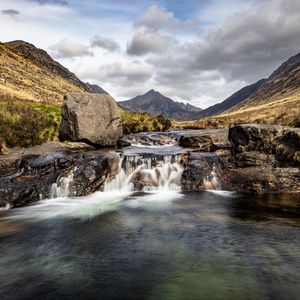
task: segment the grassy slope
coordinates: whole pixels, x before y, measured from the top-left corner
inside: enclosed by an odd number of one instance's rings
[[[177,127],[192,128],[220,128],[227,127],[231,124],[253,123],[270,124],[276,124],[294,127],[300,127],[300,93],[296,93],[296,94],[279,99],[278,98],[272,101],[259,105],[255,106],[241,107],[239,110],[226,112],[216,116],[210,117],[196,121],[182,122],[173,122],[173,126]]]
[[[60,108],[50,104],[41,103],[30,101],[26,101],[11,97],[1,96],[0,99],[0,141],[10,147],[17,146],[30,146],[57,139],[59,125],[61,117]]]
[[[71,83],[59,76],[48,71],[43,68],[38,66],[22,56],[16,53],[4,44],[0,43],[0,93],[6,95],[19,98],[19,99],[48,102],[54,104],[61,103],[63,99],[63,95],[71,91],[82,91],[80,88]]]

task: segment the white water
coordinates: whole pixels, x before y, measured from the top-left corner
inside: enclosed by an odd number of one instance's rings
[[[212,171],[210,175],[204,180],[204,186],[206,190],[220,190],[220,186],[219,181],[217,175],[216,169],[214,166]]]
[[[120,159],[119,168],[119,172],[113,180],[106,182],[104,192],[121,191],[126,192],[135,190],[134,182],[138,182],[141,186],[141,190],[145,191],[180,191],[180,181],[183,170],[182,166],[180,164],[180,156],[172,155],[168,155],[161,157],[144,157],[137,155],[130,156],[125,156]],[[138,179],[134,178],[138,176]]]
[[[59,178],[56,183],[52,184],[50,192],[50,198],[66,198],[70,196],[71,194],[71,186],[73,179],[73,171],[71,171],[67,176]]]

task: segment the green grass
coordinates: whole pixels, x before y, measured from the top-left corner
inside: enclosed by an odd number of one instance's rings
[[[60,108],[49,104],[27,101],[21,100],[7,96],[0,96],[0,142],[5,144],[10,147],[20,146],[27,147],[37,145],[49,141],[56,140],[58,136],[58,130],[61,118]]]

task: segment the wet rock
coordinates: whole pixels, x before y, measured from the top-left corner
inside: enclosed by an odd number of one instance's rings
[[[275,167],[276,165],[276,161],[274,155],[267,154],[258,152],[259,151],[251,151],[253,152],[248,152],[238,153],[229,158],[229,162],[233,164],[236,168],[241,168],[257,166],[268,166]]]
[[[229,131],[229,140],[232,145],[232,150],[234,154],[239,153],[253,151],[258,151],[269,154],[274,154],[277,161],[281,162],[282,166],[293,162],[297,164],[298,162],[297,154],[300,150],[300,133],[299,129],[282,127],[283,126],[271,125],[245,124],[247,125],[239,125],[231,127]]]
[[[297,168],[283,168],[261,167],[245,167],[247,168],[234,169],[229,171],[230,185],[230,189],[236,191],[247,193],[251,193],[260,194],[273,192],[280,193],[300,193],[300,188],[299,184],[300,180],[300,170]]]
[[[42,199],[50,197],[51,192],[51,188],[54,183],[60,182],[59,178],[72,174],[73,178],[71,186],[71,195],[83,196],[99,190],[103,190],[104,183],[108,176],[115,176],[118,168],[116,155],[99,151],[93,151],[83,152],[76,150],[71,151],[65,147],[64,151],[60,151],[39,156],[37,155],[26,155],[18,157],[18,164],[15,164],[14,172],[5,172],[0,175],[0,207],[5,207],[8,203],[12,207],[22,206]],[[31,151],[27,150],[28,154]]]
[[[222,159],[217,155],[213,153],[205,153],[191,152],[185,165],[181,180],[182,189],[186,191],[195,191],[203,189],[207,189],[206,182],[209,186],[209,188],[213,188],[218,189],[227,184],[227,168]],[[215,180],[214,186],[211,186],[211,182]]]
[[[31,175],[38,174],[40,175],[59,171],[67,168],[74,164],[76,157],[75,153],[72,155],[65,152],[56,152],[49,154],[40,156],[34,155],[35,156],[30,155],[26,155],[22,157],[19,167],[22,171],[23,174]],[[80,156],[79,152],[76,156]]]
[[[115,146],[122,135],[122,128],[121,119],[118,107],[114,99],[110,95],[106,94],[78,93],[71,93],[66,95],[62,107],[62,120],[59,132],[61,140],[79,141],[83,141],[89,144],[101,147]]]
[[[124,139],[120,139],[117,144],[118,149],[119,148],[122,148],[131,146],[131,143],[128,141]]]
[[[179,132],[182,134],[179,137],[179,144],[183,147],[195,148],[202,152],[213,152],[219,150],[228,150],[232,147],[228,140],[228,130],[224,129],[216,129],[214,130],[198,130],[194,132]]]
[[[72,192],[71,195],[78,196],[84,196],[92,193],[98,190],[103,190],[105,182],[108,176],[109,172],[109,164],[108,157],[102,154],[97,156],[84,159],[80,164],[80,165],[75,168],[73,174],[73,178],[71,188]]]
[[[175,138],[173,137],[171,133],[164,133],[156,132],[154,133],[140,133],[127,135],[122,137],[120,141],[122,141],[122,143],[127,143],[133,145],[154,146],[176,144]]]
[[[183,147],[199,148],[197,149],[200,151],[206,152],[210,152],[214,151],[214,147],[213,142],[211,137],[206,135],[201,135],[203,136],[184,136],[180,137],[179,141],[179,145]]]

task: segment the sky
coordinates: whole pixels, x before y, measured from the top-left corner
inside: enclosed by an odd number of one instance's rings
[[[205,108],[223,100],[239,89],[269,75],[287,58],[300,52],[300,0],[188,0],[184,1],[168,0],[84,0],[0,0],[0,41],[4,42],[18,39],[27,41],[45,50],[56,60],[76,74],[81,80],[97,84],[109,92],[117,101],[126,100],[154,89],[175,100],[186,102],[199,107]]]

